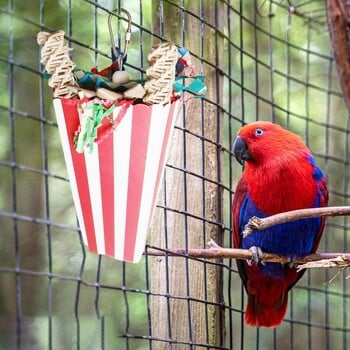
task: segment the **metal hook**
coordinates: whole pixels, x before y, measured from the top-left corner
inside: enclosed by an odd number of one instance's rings
[[[120,8],[120,12],[123,12],[127,15],[128,19],[128,24],[127,29],[125,35],[125,40],[123,53],[122,55],[116,50],[114,36],[111,23],[112,19],[113,13],[109,14],[108,19],[108,25],[111,43],[112,50],[114,55],[119,62],[119,70],[120,68],[121,70],[123,61],[127,54],[127,51],[129,43],[131,39],[131,16],[129,12],[125,9],[124,8]],[[116,13],[119,9],[114,9],[112,12]]]

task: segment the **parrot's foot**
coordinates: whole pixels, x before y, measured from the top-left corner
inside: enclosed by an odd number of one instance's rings
[[[295,256],[288,256],[288,259],[287,266],[292,269],[293,268],[295,268],[296,262],[299,258],[300,260],[300,256],[299,256],[293,255]]]
[[[253,246],[249,248],[249,250],[252,254],[252,258],[249,260],[247,260],[248,265],[251,266],[255,264],[256,265],[262,262],[263,253],[260,247]]]

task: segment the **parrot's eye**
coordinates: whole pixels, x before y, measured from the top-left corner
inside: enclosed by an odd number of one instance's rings
[[[255,136],[262,136],[264,132],[263,129],[259,128],[258,127],[255,131]]]

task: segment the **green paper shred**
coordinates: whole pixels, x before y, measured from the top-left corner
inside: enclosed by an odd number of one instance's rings
[[[112,105],[107,109],[100,104],[95,103],[87,107],[93,111],[92,117],[88,117],[83,128],[79,133],[82,133],[81,137],[82,141],[79,147],[78,142],[78,138],[76,135],[74,138],[74,142],[76,150],[80,153],[83,152],[83,148],[87,145],[89,149],[89,153],[92,153],[94,148],[94,144],[97,137],[98,128],[102,125],[103,118],[107,118],[112,125],[114,122],[109,116],[113,111],[115,109],[115,105]]]

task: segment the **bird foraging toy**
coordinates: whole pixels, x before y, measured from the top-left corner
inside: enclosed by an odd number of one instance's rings
[[[77,99],[54,99],[54,105],[63,149],[75,205],[84,241],[92,252],[108,255],[117,259],[132,262],[139,261],[143,252],[151,219],[155,205],[160,182],[164,167],[175,116],[178,106],[178,102],[165,105],[156,105],[148,106],[143,104],[131,105],[127,103],[117,105],[108,116],[115,123],[110,127],[102,125],[97,133],[97,138],[93,148],[85,147],[82,153],[77,152],[74,142],[74,136],[79,126],[79,114],[76,108],[82,103]],[[88,102],[85,108],[89,108]]]
[[[88,72],[75,68],[75,64],[69,58],[69,48],[64,42],[64,31],[60,31],[53,33],[39,32],[37,40],[41,48],[41,61],[44,65],[49,84],[53,89],[53,102],[74,202],[84,242],[92,252],[107,255],[116,259],[131,262],[138,262],[144,250],[148,229],[151,221],[166,160],[176,115],[180,105],[179,95],[174,89],[175,75],[182,74],[175,69],[180,55],[178,49],[170,43],[163,43],[153,48],[149,56],[149,67],[146,72],[147,80],[143,82],[130,80],[123,66],[126,60],[126,46],[123,54],[118,48],[112,48],[114,61],[110,66],[100,71],[95,68]]]

